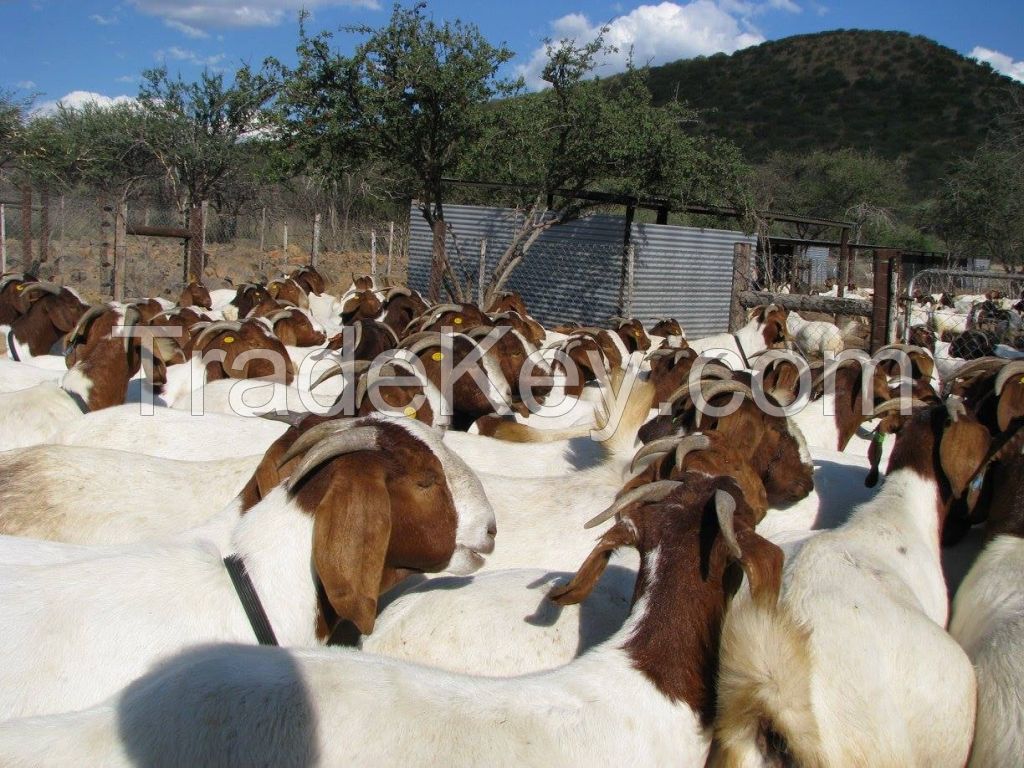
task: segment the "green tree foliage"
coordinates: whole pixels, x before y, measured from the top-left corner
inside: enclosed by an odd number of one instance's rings
[[[348,170],[372,163],[381,164],[394,183],[422,201],[422,213],[434,233],[434,257],[430,288],[431,297],[438,297],[445,264],[444,241],[443,180],[481,133],[484,110],[494,97],[512,93],[519,85],[499,78],[497,70],[513,56],[509,49],[489,43],[475,26],[457,21],[438,24],[426,15],[423,2],[406,9],[395,4],[389,23],[381,28],[356,27],[349,30],[367,36],[350,57],[332,50],[329,32],[310,38],[303,31],[298,48],[299,64],[292,70],[276,65],[284,81],[281,103],[286,135],[299,156],[319,169]]]
[[[1015,101],[987,143],[972,156],[959,161],[945,184],[935,210],[936,226],[954,252],[964,256],[986,258],[1010,271],[1019,271],[1024,265],[1024,102]]]
[[[498,291],[543,231],[574,218],[600,203],[573,196],[590,189],[633,196],[664,196],[689,202],[744,204],[746,168],[733,144],[702,135],[696,113],[675,100],[656,107],[647,84],[647,70],[630,66],[626,74],[607,81],[591,77],[599,55],[607,49],[601,36],[583,45],[570,40],[547,44],[547,61],[541,76],[548,86],[544,91],[496,103],[487,113],[482,137],[465,156],[458,172],[462,178],[507,184],[489,197],[491,201],[510,203],[522,211],[522,224],[499,259],[486,291],[489,297]]]
[[[243,172],[247,141],[260,141],[259,131],[265,127],[263,110],[274,94],[274,87],[268,78],[243,67],[235,73],[232,83],[226,83],[223,74],[204,71],[197,82],[187,82],[178,77],[172,78],[165,67],[146,71],[139,95],[145,118],[140,136],[162,167],[172,191],[182,208],[215,198],[236,174]]]

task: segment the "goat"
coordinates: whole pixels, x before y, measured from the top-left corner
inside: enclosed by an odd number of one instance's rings
[[[237,496],[252,475],[262,455],[228,458],[210,462],[184,461],[155,458],[142,453],[55,445],[42,445],[0,454],[0,533],[79,544],[116,544],[171,534],[202,524]]]
[[[318,295],[324,294],[326,290],[326,281],[322,274],[314,267],[309,265],[305,265],[294,270],[288,277],[293,280],[306,291],[307,295],[313,294]]]
[[[429,428],[371,417],[316,425],[295,437],[279,464],[300,459],[285,487],[277,487],[243,513],[231,536],[232,549],[251,577],[278,641],[301,646],[322,642],[333,633],[372,632],[378,595],[410,573],[446,570],[460,575],[474,571],[493,548],[493,513],[472,473],[445,449]],[[42,567],[0,565],[0,630],[10,662],[0,669],[0,717],[76,709],[96,702],[127,684],[154,663],[200,641],[254,642],[253,632],[222,559],[223,555],[212,543],[199,540],[142,543]],[[60,615],[66,624],[53,624],[52,615]],[[0,563],[4,563],[4,540],[0,539]]]
[[[801,765],[894,765],[964,766],[970,748],[975,705],[975,679],[968,657],[944,631],[949,603],[939,557],[939,538],[948,511],[984,458],[991,440],[986,429],[951,403],[948,410],[943,405],[918,411],[900,431],[883,489],[874,500],[854,510],[847,524],[808,539],[786,562],[781,599],[776,607],[738,600],[727,615],[722,636],[715,765],[767,765],[789,760]]]
[[[62,336],[72,330],[87,307],[71,290],[50,283],[36,282],[25,285],[21,293],[22,301],[31,302],[23,313],[13,321],[7,334],[8,355],[15,361],[48,354],[57,347]]]
[[[309,309],[309,302],[307,293],[305,289],[298,281],[291,278],[277,278],[268,284],[267,289],[270,296],[276,300],[288,302],[297,307],[303,309]]]
[[[843,334],[835,324],[827,322],[805,320],[795,312],[789,312],[787,318],[787,334],[795,343],[798,349],[806,356],[811,357],[822,358],[829,354],[837,355],[843,351],[844,347]]]
[[[112,766],[158,761],[198,763],[254,762],[376,766],[403,763],[412,755],[423,765],[534,765],[591,766],[597,764],[702,765],[708,752],[715,700],[711,679],[716,662],[717,636],[733,581],[726,572],[734,562],[744,569],[757,599],[769,605],[777,598],[781,553],[751,530],[748,513],[729,482],[697,476],[662,503],[628,512],[602,537],[570,583],[552,591],[552,600],[565,605],[585,599],[614,550],[630,545],[639,551],[642,565],[631,616],[622,629],[599,648],[569,666],[540,675],[504,680],[465,677],[342,649],[295,651],[227,645],[195,650],[167,662],[107,702],[81,713],[0,724],[0,760],[7,762],[91,762]]]
[[[735,333],[721,333],[688,342],[690,348],[698,354],[713,351],[737,355],[742,366],[750,368],[750,357],[788,339],[787,324],[787,311],[777,305],[768,305],[752,309],[748,314],[748,322]]]
[[[9,326],[28,309],[29,303],[24,295],[25,288],[31,283],[38,282],[35,277],[18,273],[0,274],[0,326]]]
[[[182,308],[193,307],[197,307],[208,310],[212,310],[212,301],[210,293],[207,287],[200,281],[196,280],[192,280],[185,287],[180,295],[178,302],[178,306]]]

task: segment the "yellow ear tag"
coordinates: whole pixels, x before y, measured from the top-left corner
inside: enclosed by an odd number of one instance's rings
[[[223,343],[228,344],[234,343],[235,339],[233,336],[227,336],[222,339]]]
[[[16,286],[16,291],[19,292],[23,291],[25,289],[25,285],[21,284]]]
[[[442,360],[444,356],[443,353],[439,352],[435,352],[432,356],[433,361],[438,361],[438,362]]]
[[[408,405],[404,410],[404,415],[411,418],[416,416],[416,409]]]
[[[453,319],[453,323],[457,325],[463,323],[463,321],[461,317],[456,317]]]
[[[1024,377],[1020,377],[1022,378],[1019,380],[1021,384],[1024,384]]]

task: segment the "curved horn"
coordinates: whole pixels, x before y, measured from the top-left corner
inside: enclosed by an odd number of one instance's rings
[[[322,374],[310,385],[309,390],[311,391],[327,380],[350,372],[358,376],[370,367],[370,362],[361,360],[350,360],[336,364],[328,369]]]
[[[754,399],[753,392],[749,386],[741,382],[730,380],[715,381],[706,389],[702,386],[701,390],[703,398],[706,402],[719,395],[731,392],[739,392],[746,398]],[[695,427],[699,428],[701,424],[703,413],[700,409],[697,409],[694,423]]]
[[[122,328],[124,347],[126,353],[129,351],[131,339],[130,330],[141,323],[141,314],[135,306],[130,306],[125,309],[122,320]]]
[[[379,321],[373,320],[374,325],[389,335],[396,347],[401,343],[395,331],[387,324]]]
[[[670,436],[651,441],[643,446],[637,451],[632,460],[629,469],[630,473],[635,472],[637,465],[644,459],[650,456],[667,454],[675,448],[679,439],[677,436]]]
[[[237,332],[242,329],[242,323],[235,321],[220,321],[213,322],[206,326],[199,335],[193,345],[193,349],[203,349],[210,337],[224,331],[232,331]]]
[[[897,343],[886,345],[876,351],[875,356],[877,356],[881,353],[888,350],[892,350],[910,353],[914,352],[918,353],[927,354],[922,347],[916,345]]]
[[[385,300],[389,301],[396,296],[403,295],[412,298],[412,293],[407,287],[401,286],[395,286],[388,290]]]
[[[402,341],[400,348],[408,350],[411,354],[416,355],[425,350],[441,344],[441,336],[440,332],[434,331],[429,332],[422,332],[409,337]]]
[[[7,285],[13,282],[27,282],[24,273],[10,273],[0,278],[0,291],[7,287]]]
[[[378,430],[374,427],[362,426],[336,432],[317,441],[314,447],[310,448],[301,462],[288,480],[288,490],[293,491],[302,480],[315,469],[330,459],[350,453],[369,450],[382,450],[378,443]]]
[[[660,501],[684,484],[678,481],[668,480],[662,480],[636,488],[624,494],[610,506],[585,524],[584,528],[592,528],[608,520],[630,505],[643,501]]]
[[[51,282],[37,282],[27,284],[23,293],[28,293],[38,291],[42,291],[54,295],[59,295],[62,289],[61,286]]]
[[[706,435],[699,433],[695,433],[680,440],[676,448],[675,467],[676,471],[681,471],[686,457],[690,453],[696,450],[708,450],[711,446],[711,441]]]
[[[902,410],[904,403],[904,398],[893,398],[878,405],[874,410],[872,414],[872,418],[877,418],[893,410]],[[912,409],[929,407],[929,404],[917,398],[910,398],[910,404]]]
[[[463,334],[474,340],[486,337],[488,335],[494,330],[494,326],[479,325],[466,331]]]
[[[966,363],[955,370],[952,378],[957,379],[966,377],[975,374],[985,373],[997,369],[1001,369],[1006,363],[1005,359],[992,356],[986,356]]]
[[[403,366],[414,376],[416,376],[416,370],[409,362],[395,358],[388,361],[388,362],[377,369],[377,375],[374,379],[374,383],[383,378],[389,378],[397,376],[396,367]],[[357,407],[361,406],[371,383],[369,373],[359,378],[355,395],[355,403]]]
[[[317,443],[336,433],[345,431],[360,426],[361,419],[340,418],[322,422],[305,431],[297,437],[295,441],[277,461],[277,467],[282,466],[295,457],[305,452]]]
[[[729,492],[723,489],[718,489],[715,493],[715,504],[716,514],[722,535],[732,555],[737,559],[742,559],[742,552],[736,534],[734,524],[734,517],[737,506],[735,499]]]
[[[90,307],[86,311],[79,319],[72,331],[67,335],[68,343],[73,344],[77,343],[79,338],[87,333],[88,326],[99,316],[112,309],[108,304],[98,304]]]
[[[1001,396],[1003,389],[1010,378],[1016,375],[1024,375],[1024,361],[1018,360],[1005,364],[996,377],[994,390],[997,396]]]

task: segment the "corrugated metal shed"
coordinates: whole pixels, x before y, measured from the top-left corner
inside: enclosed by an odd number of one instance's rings
[[[732,231],[650,224],[634,224],[632,235],[635,256],[633,298],[630,314],[649,325],[651,320],[673,316],[680,322],[688,336],[695,338],[727,330],[731,297],[734,245],[738,242],[756,244],[756,238]]]
[[[624,216],[594,215],[550,229],[541,236],[508,281],[506,289],[521,292],[533,315],[544,324],[572,321],[588,324],[606,324],[609,318],[625,310],[648,323],[655,318],[676,317],[692,338],[727,330],[732,286],[733,247],[738,242],[754,244],[756,239],[740,232],[634,223],[631,235],[633,246],[632,292],[623,281],[628,271],[623,262]],[[491,270],[510,240],[517,214],[507,209],[446,205],[446,219],[456,234],[462,258],[461,272],[476,283],[480,239],[488,238],[487,269]],[[431,251],[431,233],[415,206],[411,217],[409,255],[409,278],[411,286],[423,292],[427,289]],[[460,267],[449,236],[449,255],[458,274]]]

